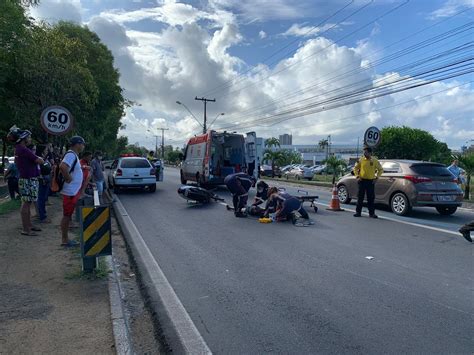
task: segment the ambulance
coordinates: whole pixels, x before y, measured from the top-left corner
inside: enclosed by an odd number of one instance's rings
[[[189,140],[185,149],[184,158],[180,172],[181,182],[184,186],[189,181],[195,182],[200,186],[223,185],[225,176],[239,172],[244,172],[257,178],[258,172],[258,166],[261,159],[261,149],[257,144],[256,132],[250,132],[245,135],[232,132],[219,132],[211,130],[205,134],[193,137]]]

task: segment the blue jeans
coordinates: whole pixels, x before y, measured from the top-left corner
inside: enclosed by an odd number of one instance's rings
[[[99,196],[102,196],[104,189],[104,185],[105,181],[103,180],[101,181],[97,181],[95,182],[96,186]]]
[[[41,179],[39,185],[38,198],[37,202],[38,208],[38,212],[40,221],[44,221],[47,217],[46,206],[46,201],[48,200],[49,188],[49,180],[47,179]]]

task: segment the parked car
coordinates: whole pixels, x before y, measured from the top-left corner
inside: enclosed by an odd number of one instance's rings
[[[108,165],[105,167],[108,171],[107,176],[107,180],[109,188],[113,188],[114,193],[119,193],[122,188],[146,188],[151,192],[156,192],[156,170],[149,161],[145,158],[137,156],[131,156],[127,154],[114,161],[111,166]]]
[[[310,168],[304,167],[296,167],[284,173],[285,178],[288,179],[292,178],[298,180],[304,179],[311,180],[312,180],[314,175]]]
[[[282,173],[280,169],[276,166],[275,166],[272,171],[272,166],[270,165],[262,165],[260,168],[260,176],[274,177],[276,176],[280,178],[282,177]]]
[[[462,205],[463,194],[449,170],[442,164],[420,161],[398,160],[380,160],[384,172],[375,186],[375,202],[388,205],[396,215],[408,215],[414,207],[434,207],[442,215],[450,215],[456,212],[457,208]],[[358,183],[352,172],[344,176],[337,183],[338,194],[340,202],[345,204],[356,198],[358,193]]]
[[[321,165],[313,169],[313,173],[315,174],[319,174],[320,175],[325,173],[326,171],[326,164],[322,164],[324,165]]]

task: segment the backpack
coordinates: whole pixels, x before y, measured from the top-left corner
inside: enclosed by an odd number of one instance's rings
[[[54,170],[53,173],[53,177],[51,187],[51,191],[54,192],[60,192],[62,189],[64,185],[65,181],[64,177],[60,170],[59,165],[57,165]],[[76,156],[74,161],[69,171],[70,175],[74,170],[76,166],[78,161],[77,156]],[[65,155],[69,153],[75,153],[71,151],[67,151]]]

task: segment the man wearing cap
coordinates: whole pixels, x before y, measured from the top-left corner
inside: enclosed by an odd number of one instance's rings
[[[244,173],[235,173],[227,176],[224,180],[224,182],[229,190],[233,196],[233,201],[234,213],[236,217],[247,217],[246,213],[242,212],[243,209],[246,208],[248,197],[248,192],[251,187],[255,187],[256,182],[255,178]]]
[[[372,156],[372,148],[368,147],[364,147],[364,156],[356,164],[354,168],[354,174],[358,181],[359,188],[357,205],[354,217],[361,217],[362,208],[365,195],[367,195],[367,203],[369,211],[369,216],[372,218],[379,218],[375,213],[375,207],[374,203],[375,197],[375,184],[378,178],[382,175],[383,171],[382,167],[377,159]]]
[[[43,159],[35,155],[28,147],[32,143],[31,132],[27,130],[20,130],[15,127],[14,132],[10,132],[15,139],[15,163],[18,169],[19,175],[19,179],[18,181],[22,204],[21,209],[22,230],[21,235],[35,236],[37,231],[41,231],[41,229],[32,225],[30,211],[32,203],[36,202],[38,198],[39,185],[38,178],[39,174],[38,164],[42,164],[44,163]]]
[[[76,241],[69,240],[68,233],[69,227],[73,213],[81,193],[81,188],[83,180],[83,174],[79,159],[79,154],[85,149],[85,142],[83,138],[79,136],[73,136],[70,141],[70,150],[66,152],[62,161],[59,167],[65,182],[61,192],[63,196],[63,217],[61,222],[62,240],[61,246],[72,247],[79,245]]]

